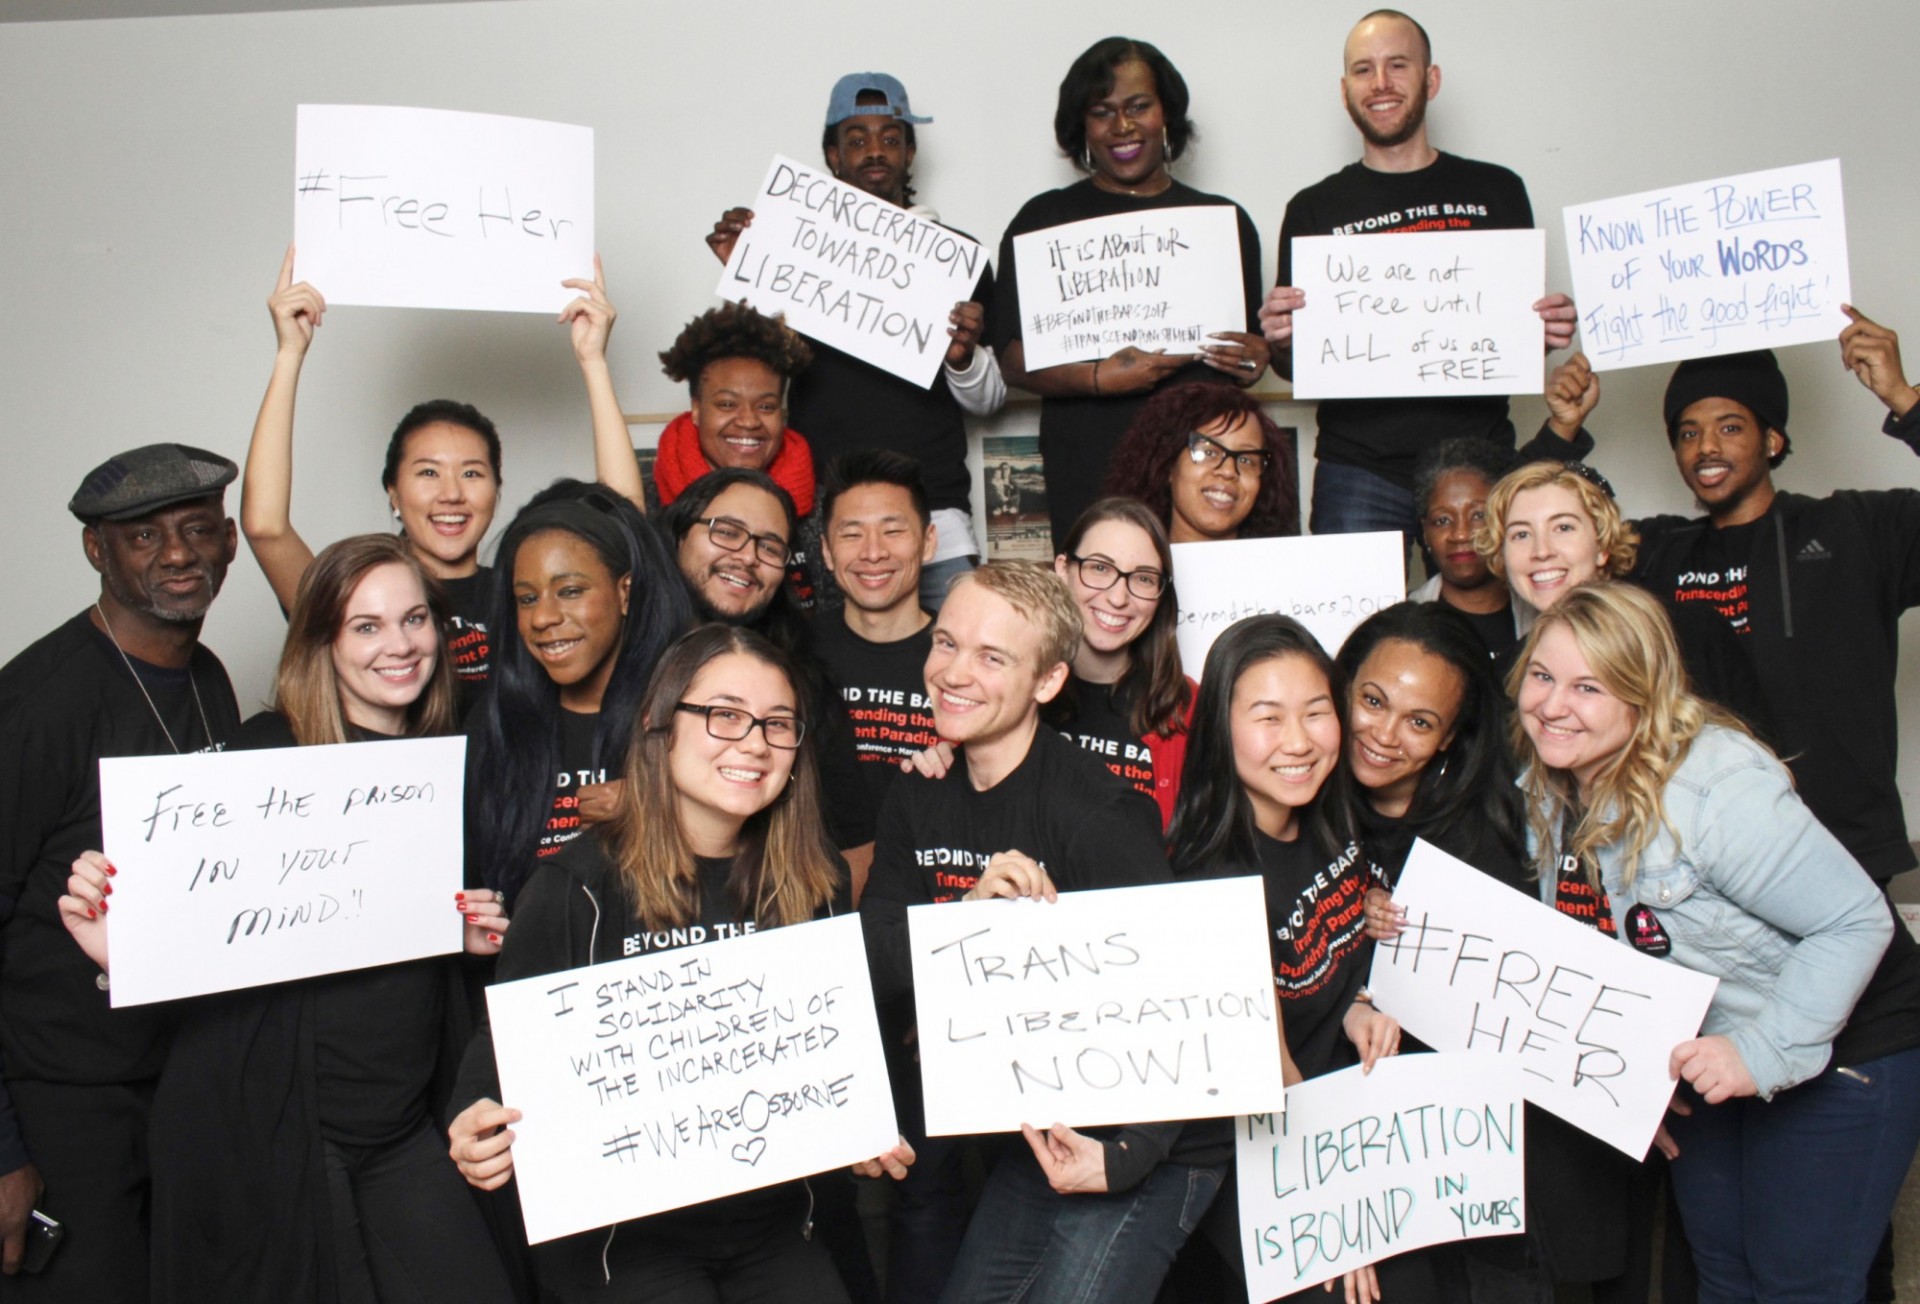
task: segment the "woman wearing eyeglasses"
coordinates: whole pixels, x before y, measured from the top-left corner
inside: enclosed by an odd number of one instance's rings
[[[623,795],[615,818],[570,844],[528,883],[500,958],[497,977],[506,981],[663,951],[688,943],[813,920],[848,908],[846,868],[824,836],[805,694],[791,659],[761,636],[734,626],[709,623],[684,636],[665,653],[646,690],[617,781]],[[543,1243],[533,1251],[542,1299],[633,1304],[642,1301],[733,1299],[832,1304],[848,1298],[824,1247],[810,1235],[812,1196],[805,1182],[791,1181]],[[494,1190],[512,1177],[515,1109],[501,1105],[490,1032],[483,1030],[468,1050],[455,1100],[467,1104],[449,1129],[452,1156],[471,1185]],[[904,1145],[863,1168],[902,1177],[913,1156]]]
[[[1138,499],[1159,519],[1172,543],[1296,535],[1300,532],[1297,476],[1292,445],[1249,394],[1234,388],[1202,382],[1173,386],[1146,402],[1114,453],[1105,493]]]

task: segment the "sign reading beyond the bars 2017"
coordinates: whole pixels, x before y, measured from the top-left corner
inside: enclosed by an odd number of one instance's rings
[[[1851,297],[1839,160],[1826,161],[1727,177],[1564,208],[1564,221],[1583,349],[1596,371],[1832,339],[1849,323],[1839,307]]]
[[[1675,1088],[1667,1070],[1671,1048],[1696,1036],[1718,983],[1712,977],[1649,957],[1492,879],[1424,841],[1416,841],[1393,896],[1407,911],[1403,933],[1376,946],[1369,986],[1380,1009],[1396,1017],[1406,1030],[1437,1049],[1496,1056],[1520,1068],[1526,1098],[1637,1159],[1644,1157]]]
[[[1080,1126],[1207,1117],[1281,1109],[1284,1103],[1264,894],[1258,877],[1061,893],[1056,902],[993,900],[910,907],[908,913],[926,1119],[929,1135],[984,1133],[1060,1123]]]
[[[755,198],[753,221],[739,237],[715,292],[728,300],[743,299],[766,314],[782,313],[794,329],[918,385],[932,385],[949,344],[949,318],[956,303],[971,299],[988,259],[982,245],[944,226],[838,180],[828,172],[776,155]]]
[[[556,312],[575,296],[561,281],[594,276],[594,137],[590,128],[497,115],[414,108],[346,105],[302,105],[297,108],[294,234],[297,279],[311,281],[332,305]]]
[[[1125,346],[1177,354],[1193,354],[1215,331],[1245,332],[1247,319],[1236,209],[1215,205],[1145,210],[1065,224],[1013,237],[1025,364],[1029,370],[1108,357]]]
[[[113,1007],[136,1005],[455,952],[462,946],[462,922],[452,903],[462,884],[464,738],[436,738],[219,753],[101,759],[102,850],[116,866],[110,936]]]
[[[1405,598],[1404,542],[1397,532],[1366,533],[1173,544],[1174,579],[1179,605],[1176,634],[1185,673],[1199,680],[1207,652],[1216,638],[1233,624],[1254,614],[1285,614],[1298,620],[1332,653],[1362,619]]]
[[[881,1154],[898,1140],[859,919],[845,916],[676,947],[682,937],[660,935],[658,952],[491,986],[487,995],[503,1102],[522,1111],[512,1154],[530,1244],[833,1169]]]
[[[1395,1254],[1448,1241],[1518,1233],[1525,1229],[1522,1096],[1516,1069],[1475,1056],[1416,1053],[1381,1059],[1367,1075],[1357,1066],[1292,1087],[1285,1116],[1261,1115],[1235,1119],[1241,1245],[1250,1302],[1294,1294]]]
[[[1293,376],[1295,396],[1304,399],[1541,393],[1544,387],[1544,325],[1532,306],[1545,292],[1545,236],[1537,229],[1298,237],[1293,242],[1294,280],[1307,294],[1305,305],[1294,313]]]

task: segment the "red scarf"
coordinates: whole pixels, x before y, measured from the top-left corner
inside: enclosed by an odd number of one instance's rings
[[[714,469],[700,449],[698,432],[690,411],[675,418],[661,435],[654,470],[655,482],[662,506],[670,504],[695,480]],[[785,428],[778,453],[765,471],[792,497],[797,514],[803,518],[812,512],[815,495],[815,479],[809,444],[797,431]]]

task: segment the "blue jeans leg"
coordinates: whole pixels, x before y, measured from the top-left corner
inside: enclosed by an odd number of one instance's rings
[[[1857,1065],[1835,1067],[1767,1102],[1749,1098],[1708,1107],[1689,1092],[1694,1112],[1690,1117],[1669,1117],[1669,1129],[1682,1153],[1672,1166],[1673,1185],[1700,1275],[1699,1304],[1847,1304],[1863,1300],[1866,1274],[1920,1140],[1920,1047]]]
[[[1060,1195],[1052,1190],[1031,1155],[1009,1151],[990,1175],[942,1304],[1151,1304],[1175,1255],[1200,1222],[1220,1189],[1227,1167],[1161,1163],[1134,1189],[1121,1193]]]
[[[1315,535],[1386,531],[1400,531],[1409,545],[1419,541],[1419,516],[1410,490],[1357,466],[1321,461],[1316,464],[1311,504],[1310,531]]]
[[[980,558],[973,556],[962,556],[927,564],[922,568],[919,589],[920,606],[929,613],[938,614],[953,579],[974,569],[978,564]]]

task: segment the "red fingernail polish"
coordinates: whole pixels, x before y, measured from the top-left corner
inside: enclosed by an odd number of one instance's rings
[[[467,922],[471,924],[478,924],[480,921],[480,917],[474,914],[469,914],[465,916]]]
[[[499,935],[495,933],[488,933],[487,936],[488,940],[493,943],[498,943],[502,940]]]
[[[109,908],[108,903],[103,899],[99,904],[98,908],[100,912],[104,914]]]
[[[97,918],[96,912],[91,906],[87,910],[87,915],[89,919],[93,919]]]
[[[110,876],[117,876],[117,868],[110,863],[106,864],[106,873]]]
[[[113,889],[111,883],[102,885],[102,895],[110,895]]]

